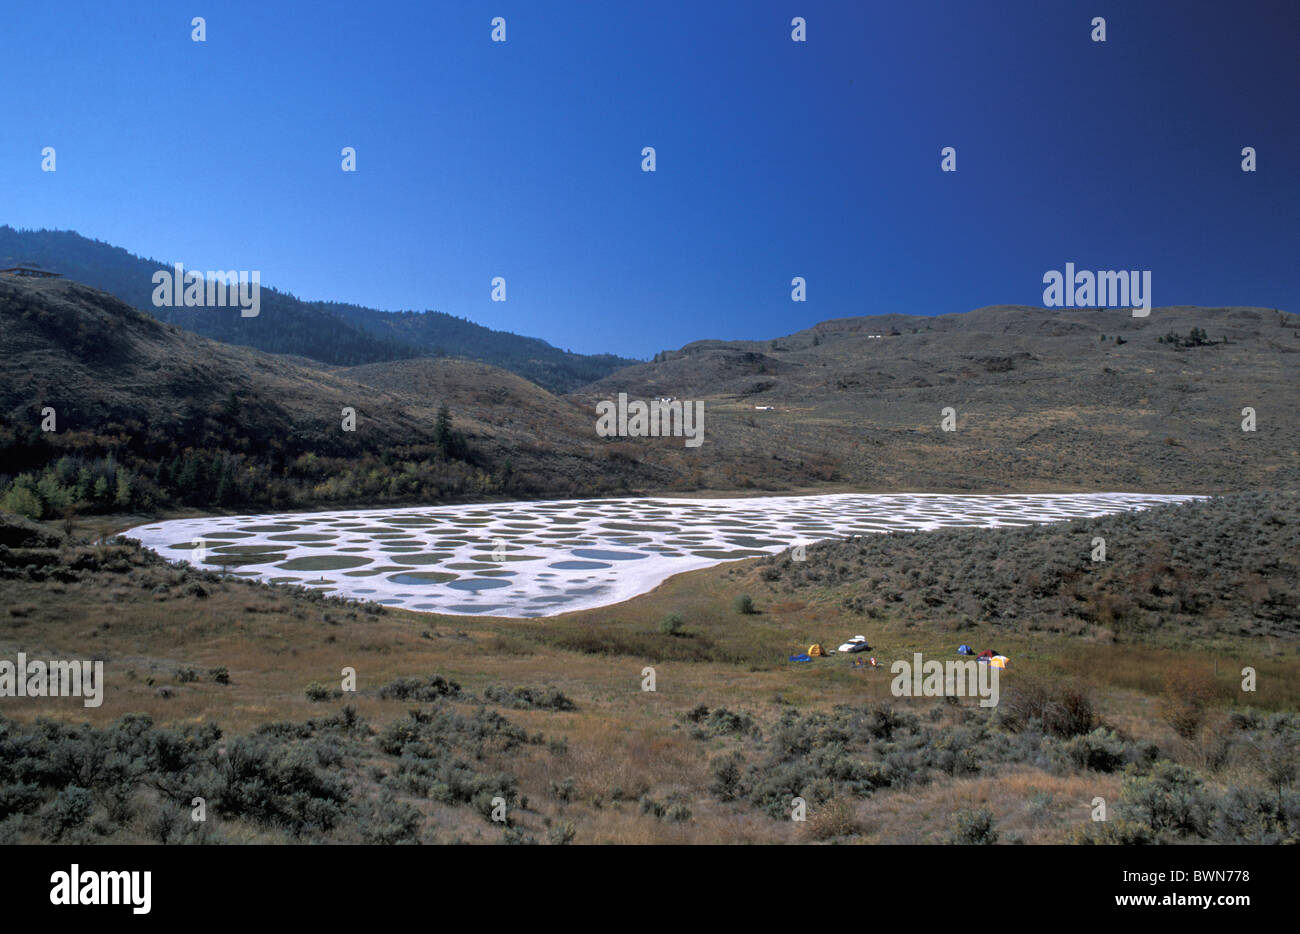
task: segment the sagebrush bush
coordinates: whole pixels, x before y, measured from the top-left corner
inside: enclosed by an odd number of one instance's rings
[[[1068,834],[1065,842],[1078,845],[1151,845],[1158,842],[1152,828],[1143,822],[1120,819],[1101,821],[1089,821]]]
[[[361,836],[366,843],[383,845],[406,844],[418,844],[422,819],[419,810],[408,803],[399,801],[386,789],[371,803],[361,824]]]
[[[713,759],[710,763],[710,779],[709,792],[724,802],[733,800],[739,796],[742,788],[741,781],[746,763],[744,757],[738,752],[732,752]]]
[[[294,836],[329,830],[340,821],[351,791],[344,780],[319,768],[313,752],[301,746],[275,744],[263,736],[238,737],[230,743],[220,766],[222,782],[214,804],[219,813],[282,828]]]
[[[514,709],[535,709],[561,711],[570,711],[578,709],[573,701],[555,687],[535,688],[524,686],[507,687],[503,686],[489,686],[484,692],[484,697],[491,702]]]
[[[1090,733],[1073,737],[1059,746],[1066,760],[1074,769],[1082,771],[1112,772],[1122,767],[1126,757],[1126,744],[1115,732],[1104,728],[1099,728]]]
[[[861,830],[852,801],[845,797],[835,797],[818,807],[812,808],[806,822],[805,831],[811,839],[821,841],[858,834]]]
[[[678,614],[666,614],[661,619],[659,623],[659,631],[665,635],[675,636],[681,633],[684,627],[684,619]]]
[[[79,786],[71,785],[58,792],[52,801],[40,811],[40,826],[43,834],[51,840],[60,841],[73,830],[81,830],[93,811],[94,805],[90,790]]]
[[[423,678],[413,677],[400,677],[380,688],[378,694],[381,699],[413,700],[426,702],[459,695],[462,687],[456,682],[435,674]]]
[[[982,806],[977,808],[967,808],[959,810],[954,817],[954,829],[949,842],[960,845],[989,845],[997,843],[999,835],[994,825],[994,816],[988,807]]]
[[[1164,759],[1156,763],[1149,774],[1132,776],[1122,784],[1121,803],[1124,810],[1150,827],[1158,835],[1186,835],[1205,837],[1208,831],[1212,801],[1199,776],[1188,768]]]

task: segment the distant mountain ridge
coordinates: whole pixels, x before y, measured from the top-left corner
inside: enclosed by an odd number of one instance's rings
[[[238,309],[154,307],[152,273],[173,268],[170,263],[139,257],[122,248],[69,231],[19,230],[0,224],[0,268],[20,264],[46,268],[106,292],[156,318],[216,340],[278,354],[288,354],[332,365],[351,366],[430,356],[463,357],[507,369],[553,392],[566,392],[602,378],[635,361],[611,355],[583,355],[564,351],[538,339],[490,329],[440,311],[389,312],[345,303],[304,300],[262,284],[260,315],[242,319]]]

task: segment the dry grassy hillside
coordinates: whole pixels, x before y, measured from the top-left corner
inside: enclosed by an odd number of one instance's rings
[[[643,448],[596,436],[594,409],[568,397],[560,397],[508,371],[469,360],[424,358],[336,370],[339,376],[392,395],[403,408],[425,424],[433,424],[439,405],[448,404],[472,447],[495,465],[509,464],[517,480],[524,480],[534,492],[583,497],[591,492],[638,488],[679,489],[687,487],[680,442],[657,441]]]
[[[864,625],[884,618],[905,618],[913,624],[958,632],[982,622],[1009,631],[1058,631],[1110,642],[1158,641],[1186,645],[1225,634],[1293,640],[1300,636],[1300,495],[1293,491],[1238,494],[1089,519],[1011,529],[957,530],[865,536],[809,546],[804,561],[793,561],[787,552],[758,562],[756,586],[772,599],[809,598],[862,616]],[[1097,538],[1105,544],[1104,556],[1097,551]]]
[[[1300,377],[1300,316],[1274,310],[1242,308],[1155,308],[1147,318],[1133,318],[1129,310],[1069,311],[998,305],[966,313],[931,317],[892,315],[834,320],[769,342],[700,341],[660,355],[658,361],[625,368],[576,394],[587,402],[625,392],[635,399],[665,395],[706,400],[706,448],[737,485],[760,485],[789,476],[850,482],[868,489],[980,490],[1099,489],[1202,492],[1290,486],[1300,482],[1299,411],[1293,402]],[[1242,408],[1256,410],[1257,432],[1242,432]],[[943,408],[955,409],[957,431],[940,431]],[[1206,332],[1209,344],[1184,347],[1195,328]],[[1176,343],[1160,340],[1173,331],[1183,339]]]
[[[70,281],[0,277],[0,415],[13,425],[38,425],[42,405],[55,407],[60,431],[97,433],[138,432],[159,441],[225,405],[233,394],[239,406],[233,422],[249,436],[265,444],[270,438],[320,447],[323,452],[402,442],[427,431],[387,393],[356,384],[298,360],[216,342],[171,325],[163,324],[102,292]],[[356,434],[340,431],[342,407],[355,406],[360,416]]]
[[[415,360],[346,370],[213,341],[144,315],[103,292],[69,281],[1,277],[0,285],[0,508],[48,518],[68,511],[153,510],[182,505],[204,507],[290,506],[432,500],[472,496],[588,495],[678,484],[683,473],[595,436],[594,417],[584,419],[572,404],[502,369],[466,361]],[[449,435],[439,435],[437,411],[445,404],[453,421]],[[54,409],[55,431],[42,430],[44,408]],[[344,430],[345,408],[355,413],[354,430]]]

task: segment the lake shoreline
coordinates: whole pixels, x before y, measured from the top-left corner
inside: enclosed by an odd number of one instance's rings
[[[720,498],[669,496],[535,500],[312,512],[275,512],[226,516],[203,516],[144,523],[123,532],[171,561],[194,560],[199,565],[275,584],[291,584],[421,612],[528,619],[618,604],[650,591],[677,574],[854,535],[960,527],[995,528],[1084,518],[1198,498],[1188,494],[1076,493],[966,494],[894,492]]]

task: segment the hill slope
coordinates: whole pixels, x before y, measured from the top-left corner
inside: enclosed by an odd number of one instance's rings
[[[809,546],[805,561],[794,562],[787,553],[760,560],[757,575],[774,594],[818,597],[870,618],[901,617],[917,625],[959,630],[977,623],[993,623],[1010,631],[1043,630],[1127,641],[1168,637],[1182,644],[1194,637],[1226,635],[1300,637],[1300,493],[1240,493],[1141,511],[1025,528],[983,530],[955,529],[867,536]],[[1097,537],[1106,540],[1105,561],[1092,561]]]
[[[217,340],[280,354],[291,354],[339,366],[426,356],[462,356],[501,366],[554,391],[566,391],[603,376],[633,361],[609,355],[588,356],[562,351],[541,340],[494,330],[439,312],[389,312],[339,303],[302,300],[262,285],[260,315],[243,319],[236,309],[154,308],[152,275],[158,270],[171,270],[170,264],[135,256],[126,250],[67,231],[20,231],[0,225],[0,268],[22,263],[52,269],[70,278],[103,290],[153,316]]]
[[[1147,319],[1133,318],[1128,310],[1066,311],[1018,306],[999,306],[935,317],[892,315],[832,320],[774,341],[700,341],[617,372],[573,394],[588,403],[626,391],[632,399],[670,396],[707,401],[706,449],[737,469],[739,486],[789,476],[788,462],[802,463],[805,473],[883,490],[1133,489],[1178,492],[1288,486],[1300,484],[1300,406],[1300,316],[1274,310],[1243,308],[1155,308]],[[1242,408],[1256,410],[1257,431],[1242,431]],[[955,410],[956,431],[941,431],[942,409]],[[1194,328],[1206,332],[1210,345],[1188,346]],[[1182,336],[1178,344],[1161,340],[1172,331]]]
[[[506,371],[470,361],[414,359],[355,374],[216,342],[143,314],[105,293],[74,282],[0,276],[0,488],[3,507],[28,514],[58,515],[68,508],[150,508],[182,503],[201,507],[437,499],[445,496],[490,493],[536,494],[623,488],[652,480],[653,471],[627,459],[591,468],[597,438],[573,405]],[[452,432],[440,438],[435,414],[442,403],[451,407]],[[344,408],[356,411],[355,431],[343,430]],[[54,411],[54,431],[41,430],[45,407]],[[21,489],[12,497],[3,491],[12,483]]]

